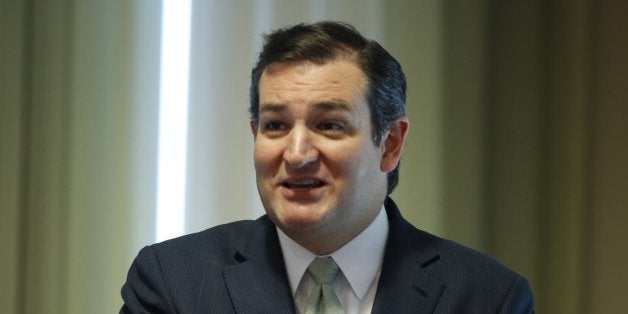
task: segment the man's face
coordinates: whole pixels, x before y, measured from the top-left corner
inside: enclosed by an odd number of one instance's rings
[[[331,236],[339,241],[349,241],[370,224],[380,209],[386,194],[386,173],[391,170],[389,162],[384,161],[386,145],[376,146],[372,139],[372,128],[369,109],[365,97],[367,81],[363,72],[353,61],[341,58],[321,65],[308,62],[295,64],[277,63],[269,65],[263,73],[259,85],[259,124],[252,129],[255,135],[254,158],[259,194],[270,219],[296,242],[307,242],[306,238],[320,237],[324,240]]]

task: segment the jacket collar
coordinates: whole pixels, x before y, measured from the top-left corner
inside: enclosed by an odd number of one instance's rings
[[[225,283],[230,294],[234,308],[237,313],[294,313],[294,304],[288,281],[283,258],[274,226],[266,215],[257,220],[253,227],[242,235],[235,245],[234,264],[226,267],[223,272]]]
[[[387,197],[385,204],[390,226],[385,255],[372,313],[433,313],[445,287],[438,279],[431,276],[430,268],[439,263],[440,257],[433,245],[433,236],[419,230],[414,227],[402,217],[397,206],[391,199]]]

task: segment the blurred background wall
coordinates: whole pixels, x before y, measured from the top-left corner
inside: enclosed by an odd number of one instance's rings
[[[381,42],[403,64],[408,80],[408,113],[412,131],[402,163],[401,183],[393,195],[408,218],[419,227],[466,244],[495,257],[531,280],[539,313],[621,313],[628,307],[628,244],[628,48],[628,2],[616,0],[560,0],[513,2],[493,0],[453,1],[408,0],[330,1],[198,1],[193,2],[188,143],[186,233],[236,219],[254,218],[263,213],[256,194],[247,113],[249,73],[264,32],[296,22],[330,19],[351,22],[366,35]],[[118,293],[131,262],[140,247],[155,242],[155,215],[161,10],[161,1],[0,0],[0,307],[3,313],[112,313],[122,304]]]

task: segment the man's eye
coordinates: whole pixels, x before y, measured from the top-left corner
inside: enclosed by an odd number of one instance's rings
[[[330,121],[331,122],[326,122],[322,123],[319,125],[319,129],[325,131],[341,131],[345,129],[344,125],[343,124],[338,122],[334,122]]]
[[[271,121],[264,124],[263,125],[263,131],[268,131],[272,132],[275,131],[279,131],[285,129],[285,124],[282,123],[278,121]]]

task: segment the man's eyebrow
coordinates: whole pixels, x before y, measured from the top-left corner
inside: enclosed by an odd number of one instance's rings
[[[327,111],[344,111],[349,112],[353,111],[353,107],[346,102],[338,100],[339,101],[334,100],[330,101],[325,101],[316,103],[312,105],[316,110]],[[260,105],[259,113],[272,112],[282,112],[287,110],[287,105],[283,104],[273,103],[266,103]]]
[[[266,104],[264,104],[260,105],[259,113],[270,112],[281,112],[286,110],[287,106],[282,104],[268,103]]]
[[[347,103],[343,101],[324,101],[326,102],[321,102],[314,104],[314,108],[325,111],[334,111],[336,110],[349,112],[353,111],[353,107]]]

